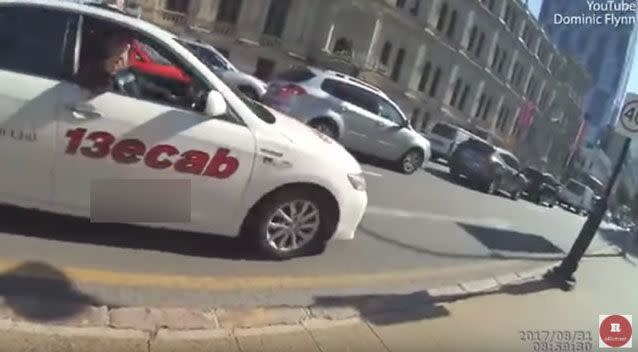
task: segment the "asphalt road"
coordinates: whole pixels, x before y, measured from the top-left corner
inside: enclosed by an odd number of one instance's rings
[[[364,166],[368,183],[369,207],[353,241],[335,241],[323,255],[280,262],[258,261],[231,240],[205,235],[153,230],[129,226],[90,225],[87,221],[6,207],[0,209],[0,271],[0,296],[17,293],[16,282],[1,279],[15,273],[28,276],[43,271],[42,277],[59,276],[83,291],[115,304],[205,305],[213,301],[228,304],[245,304],[305,302],[318,293],[383,291],[390,292],[415,286],[436,286],[529,268],[558,260],[568,251],[584,221],[583,217],[555,208],[541,207],[523,200],[515,201],[474,191],[448,180],[445,166],[433,164],[427,169],[408,176],[368,165]],[[598,238],[591,249],[603,248],[606,243]]]

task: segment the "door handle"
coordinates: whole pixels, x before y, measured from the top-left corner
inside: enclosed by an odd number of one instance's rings
[[[71,112],[75,120],[88,120],[100,118],[104,116],[102,113],[89,106],[69,106],[68,108]]]

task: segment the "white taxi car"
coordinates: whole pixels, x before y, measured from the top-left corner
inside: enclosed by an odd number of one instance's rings
[[[242,237],[270,257],[283,258],[320,253],[329,239],[352,239],[367,205],[366,185],[359,163],[335,141],[296,121],[237,95],[169,33],[145,21],[112,11],[70,2],[43,0],[0,0],[0,203],[94,219],[98,211],[102,220],[111,215],[109,222],[123,222],[155,227]],[[96,43],[89,40],[93,25],[134,34],[135,39],[153,47],[192,80],[187,89],[173,88],[180,104],[153,96],[131,97],[111,90],[93,94],[78,83],[77,74],[82,67],[86,49]]]

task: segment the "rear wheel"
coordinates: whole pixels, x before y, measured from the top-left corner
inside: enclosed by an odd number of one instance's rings
[[[335,231],[337,222],[336,205],[329,195],[310,189],[299,187],[285,188],[273,194],[263,201],[252,211],[247,223],[245,236],[256,246],[258,251],[265,256],[272,259],[287,259],[299,256],[323,253],[327,242]]]
[[[520,198],[520,192],[518,191],[513,191],[510,196],[511,199],[516,201],[517,200]]]
[[[401,172],[405,174],[412,174],[422,166],[424,161],[424,156],[422,151],[416,148],[410,150],[400,159],[400,163],[399,167]]]
[[[338,130],[336,125],[332,121],[324,119],[321,119],[313,121],[308,125],[316,130],[336,140],[338,136]]]
[[[483,186],[483,191],[488,194],[493,195],[497,193],[499,187],[499,183],[497,179],[493,179],[495,180],[488,181],[490,182]]]

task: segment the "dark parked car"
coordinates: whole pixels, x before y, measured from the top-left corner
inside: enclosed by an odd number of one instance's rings
[[[549,173],[544,173],[537,169],[532,167],[526,167],[521,173],[527,178],[527,184],[523,195],[530,201],[537,204],[552,207],[557,203],[558,192],[561,184]]]
[[[520,166],[519,162],[515,156],[506,150],[496,147],[481,139],[472,138],[460,144],[454,152],[450,160],[450,173],[456,179],[466,178],[470,183],[486,193],[493,194],[503,191],[507,193],[514,200],[518,199],[525,187],[527,180],[520,172]]]

